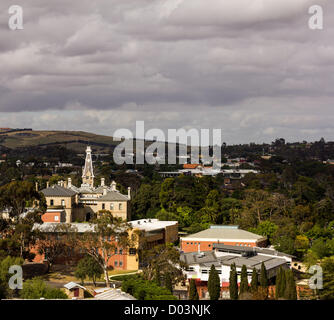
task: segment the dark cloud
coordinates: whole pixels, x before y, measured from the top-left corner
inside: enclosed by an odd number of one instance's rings
[[[0,126],[32,126],[37,129],[79,129],[108,134],[120,126],[134,128],[136,120],[146,120],[148,128],[222,128],[227,142],[269,141],[280,135],[288,140],[328,138],[333,140],[332,118],[334,59],[333,4],[325,0],[316,1],[325,9],[325,30],[312,32],[307,26],[309,6],[314,4],[314,0],[236,0],[232,1],[214,0],[96,0],[66,1],[27,0],[23,3],[25,30],[12,32],[8,28],[8,8],[12,4],[10,0],[2,0],[0,6]]]

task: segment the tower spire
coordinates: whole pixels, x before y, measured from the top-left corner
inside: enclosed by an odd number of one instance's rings
[[[82,180],[83,184],[88,185],[91,187],[95,186],[94,185],[94,177],[92,161],[92,151],[90,146],[87,146],[86,151],[85,165],[83,171],[82,176]]]

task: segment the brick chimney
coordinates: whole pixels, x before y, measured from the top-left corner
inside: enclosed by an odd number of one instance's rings
[[[68,178],[68,188],[71,188],[72,184],[71,182],[71,178]]]
[[[105,185],[105,178],[101,178],[101,186],[104,187]]]
[[[128,187],[128,198],[130,201],[131,197],[131,187]]]

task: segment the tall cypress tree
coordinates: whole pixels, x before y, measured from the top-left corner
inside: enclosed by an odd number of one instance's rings
[[[244,293],[248,292],[249,288],[248,284],[247,269],[247,268],[244,264],[242,267],[241,274],[240,291],[240,295]]]
[[[280,292],[282,284],[282,269],[281,266],[277,272],[275,286],[275,295],[276,299],[279,299],[280,297]]]
[[[214,265],[212,265],[210,270],[208,282],[208,289],[210,297],[210,300],[218,300],[220,296],[220,279],[217,271],[216,270]]]
[[[256,293],[258,289],[258,274],[256,269],[254,266],[253,270],[251,282],[251,288],[250,288],[252,293]]]
[[[230,272],[229,283],[229,287],[230,299],[233,300],[237,300],[238,298],[238,293],[237,276],[236,267],[234,263],[231,266]]]
[[[199,297],[195,281],[194,279],[191,279],[190,282],[189,296],[189,300],[199,300]]]
[[[284,298],[290,300],[297,300],[296,284],[295,283],[293,272],[293,271],[289,269],[285,271],[286,285],[285,291]]]
[[[261,267],[260,278],[260,282],[261,290],[263,293],[263,299],[267,299],[268,297],[268,284],[267,271],[263,262],[262,261]]]
[[[286,274],[285,270],[280,267],[279,272],[279,279],[277,276],[276,285],[276,297],[278,298],[282,298],[285,296],[286,282]]]

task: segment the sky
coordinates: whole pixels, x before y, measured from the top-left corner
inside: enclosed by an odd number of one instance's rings
[[[327,140],[334,140],[334,98],[334,1],[326,0],[82,0],[67,1],[27,0],[23,1],[1,0],[0,7],[0,127],[27,127],[39,130],[79,130],[112,136],[116,129],[125,128],[135,131],[136,120],[144,121],[146,130],[153,128],[167,129],[222,129],[223,141],[229,144],[270,142],[282,137],[288,141],[315,141],[323,137]],[[14,4],[23,6],[24,30],[11,31],[8,26],[8,8]],[[324,30],[311,30],[308,26],[310,15],[307,10],[313,5],[321,5],[324,11]]]

